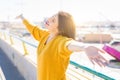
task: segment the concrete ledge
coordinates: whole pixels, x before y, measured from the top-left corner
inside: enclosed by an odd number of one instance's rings
[[[111,35],[109,34],[86,34],[84,37],[83,43],[84,42],[100,42],[102,39],[102,42],[109,42],[113,39]]]
[[[36,64],[34,64],[26,57],[22,55],[22,54],[9,44],[4,41],[0,39],[0,47],[5,53],[13,63],[18,69],[21,73],[25,79],[26,80],[37,80],[37,78],[36,73],[37,75],[36,70]]]

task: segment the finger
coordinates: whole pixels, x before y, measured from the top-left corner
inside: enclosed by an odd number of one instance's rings
[[[99,55],[98,58],[106,62],[108,62],[108,60],[107,60],[101,55]]]
[[[95,59],[94,58],[94,62],[100,66],[101,68],[102,66],[102,65],[99,60]]]
[[[103,57],[104,56],[99,55],[93,59],[98,63],[96,64],[98,64],[105,67],[105,66],[110,62]]]
[[[99,58],[103,61],[105,61],[103,62],[108,64],[110,62],[104,58],[104,57],[100,55]]]
[[[105,63],[101,61],[98,57],[95,58],[91,57],[93,58],[88,57],[90,61],[91,61],[94,66],[95,64],[95,63],[99,65],[100,67],[105,66]]]
[[[98,63],[104,66],[105,66],[109,63],[108,62],[103,56],[99,55],[96,57],[95,58],[97,62],[98,60]]]
[[[97,50],[101,52],[101,53],[105,53],[106,52],[102,50],[97,48]]]
[[[105,67],[106,65],[104,62],[100,61],[99,60],[99,64],[101,64],[101,67]]]
[[[93,62],[92,58],[88,57],[88,58],[93,65],[95,65],[94,60]]]

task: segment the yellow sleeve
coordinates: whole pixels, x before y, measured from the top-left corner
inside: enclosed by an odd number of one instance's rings
[[[60,40],[59,44],[59,48],[58,48],[61,53],[61,55],[67,56],[71,56],[69,55],[73,52],[68,49],[68,45],[71,43],[72,39],[70,38],[66,38],[61,40]]]
[[[42,29],[38,28],[38,27],[31,24],[25,19],[24,21],[23,19],[23,24],[25,25],[28,30],[36,40],[40,41],[41,37],[49,33],[47,32],[49,31]]]

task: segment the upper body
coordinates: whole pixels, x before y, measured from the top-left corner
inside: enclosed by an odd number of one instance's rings
[[[56,14],[50,18],[45,22],[45,27],[46,25],[47,30],[45,30],[38,28],[37,27],[30,24],[22,15],[18,16],[18,18],[21,18],[29,31],[33,36],[35,39],[39,41],[39,43],[37,51],[37,80],[66,80],[65,72],[66,72],[67,67],[69,63],[69,59],[71,54],[76,51],[82,51],[84,50],[93,64],[94,64],[94,62],[98,63],[100,66],[104,65],[103,63],[107,61],[98,53],[102,50],[100,50],[97,48],[93,46],[87,46],[82,43],[75,41],[75,25],[73,20],[70,14],[63,12],[58,12],[60,13]]]
[[[49,31],[43,30],[36,27],[30,24],[29,23],[27,20],[25,20],[23,21],[25,25],[29,27],[30,26],[34,27],[35,28],[31,29],[33,31],[30,31],[34,38],[39,41],[39,44],[37,50],[37,80],[66,80],[65,72],[69,63],[69,59],[70,55],[72,52],[73,51],[68,50],[67,46],[71,41],[73,39],[65,37],[61,35],[58,35],[52,39],[52,40],[47,43],[46,42],[49,37],[50,34]]]

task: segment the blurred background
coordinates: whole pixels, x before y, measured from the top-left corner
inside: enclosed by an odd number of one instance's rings
[[[22,13],[31,23],[35,24],[41,27],[44,27],[44,23],[43,22],[46,17],[49,17],[61,10],[68,12],[73,15],[76,24],[77,30],[77,36],[76,34],[78,41],[80,38],[80,40],[84,38],[84,34],[86,33],[93,32],[91,33],[99,32],[113,34],[111,37],[116,37],[116,35],[115,34],[119,34],[120,24],[120,13],[119,9],[120,5],[119,4],[119,0],[75,0],[77,1],[71,0],[9,0],[1,0],[0,3],[0,28],[3,29],[7,30],[12,33],[18,32],[17,34],[20,36],[30,35],[28,34],[24,26],[21,22],[20,20],[16,20],[15,17],[20,14]],[[20,28],[19,29],[19,30],[16,29]],[[22,32],[23,34],[20,33]],[[116,33],[114,34],[112,33]],[[80,34],[82,35],[79,35]]]

